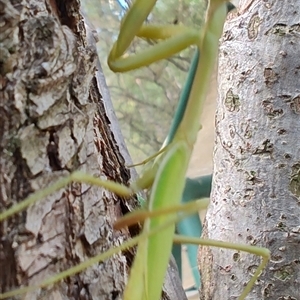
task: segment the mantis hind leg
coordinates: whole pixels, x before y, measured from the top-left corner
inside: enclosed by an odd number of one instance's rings
[[[242,244],[238,244],[220,241],[208,239],[196,238],[175,235],[174,240],[175,243],[193,244],[207,246],[237,250],[250,253],[262,257],[262,260],[251,279],[237,300],[244,300],[249,293],[258,278],[263,270],[266,266],[270,258],[270,251],[266,248],[248,245]]]
[[[125,242],[120,246],[112,248],[103,253],[101,253],[79,264],[42,281],[42,282],[36,285],[21,288],[0,294],[0,299],[5,299],[30,292],[59,282],[67,277],[72,276],[79,273],[95,264],[105,260],[117,253],[132,247],[141,242],[146,241],[149,237],[159,233],[165,228],[174,224],[179,219],[177,217],[148,232],[139,235]],[[62,179],[52,186],[49,187],[42,191],[44,196],[52,193],[54,188],[57,190],[64,187],[64,186],[72,181],[81,180],[81,182],[91,183],[91,182],[99,184],[102,180],[97,181],[97,178],[89,175],[84,177],[82,181],[82,175],[87,175],[80,172],[76,172]],[[171,208],[171,211],[184,211],[180,217],[183,218],[190,214],[197,209],[206,208],[209,202],[207,198],[202,200],[199,200],[194,203],[190,203]],[[158,209],[151,214],[143,217],[145,219],[168,213],[167,209],[158,210]],[[28,197],[27,203],[25,199],[26,205],[22,208],[34,203],[32,201],[39,197],[41,193],[36,193]],[[14,213],[21,211],[15,209]]]

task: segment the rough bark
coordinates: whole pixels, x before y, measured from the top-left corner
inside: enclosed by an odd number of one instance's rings
[[[299,83],[300,1],[269,1],[253,0],[240,2],[240,8],[226,23],[220,49],[219,70],[219,99],[217,107],[214,182],[212,201],[207,214],[205,227],[206,235],[210,238],[233,242],[268,247],[271,252],[271,261],[246,299],[300,299],[300,264],[299,253],[300,231],[300,176],[300,145],[299,138],[300,126]],[[260,262],[260,258],[235,251],[203,247],[199,252],[200,267],[203,283],[200,299],[236,299]]]
[[[0,212],[21,201],[30,194],[52,184],[53,182],[75,170],[82,170],[101,178],[113,180],[127,184],[130,178],[130,173],[125,167],[124,155],[130,164],[128,154],[113,112],[104,79],[99,71],[101,67],[97,58],[94,42],[90,32],[87,37],[85,24],[79,10],[79,1],[42,1],[0,0],[0,39]],[[17,287],[37,284],[42,280],[123,242],[131,234],[126,230],[119,232],[113,232],[112,225],[115,219],[136,205],[135,198],[126,201],[103,189],[80,184],[72,184],[65,188],[40,201],[26,210],[0,223],[0,293],[5,292]],[[26,299],[120,299],[128,276],[128,272],[132,258],[132,252],[127,251],[116,256],[60,283],[43,289],[39,289],[19,298]],[[180,286],[177,272],[170,272],[174,284]],[[171,299],[182,299],[183,290],[177,287],[178,296]]]

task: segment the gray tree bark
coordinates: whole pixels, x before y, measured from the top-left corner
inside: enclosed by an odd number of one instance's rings
[[[299,81],[300,31],[299,27],[300,13],[300,1],[276,1],[246,0],[240,2],[240,8],[226,23],[220,49],[219,68],[219,96],[216,120],[216,134],[214,160],[214,185],[211,204],[207,213],[205,228],[207,237],[237,243],[268,247],[271,252],[271,260],[254,287],[247,299],[300,299],[300,258],[299,254],[300,232],[300,144],[299,140],[300,124],[300,86]],[[203,283],[200,299],[237,299],[260,262],[260,258],[235,251],[203,247],[199,252],[200,267]]]
[[[85,24],[79,10],[79,1],[38,1],[0,0],[0,186],[0,212],[21,201],[30,194],[52,184],[53,182],[75,170],[82,170],[95,176],[128,184],[131,174],[123,165],[130,160],[114,115],[105,83],[97,56],[92,34]],[[134,197],[126,201],[103,189],[75,183],[42,200],[26,210],[0,223],[0,294],[21,286],[34,285],[51,276],[121,243],[136,232],[113,232],[112,225],[116,219],[137,205]],[[115,256],[55,285],[34,291],[13,299],[120,299],[128,277],[128,272],[133,256],[133,250]],[[170,267],[169,280],[166,285],[165,299],[185,299],[176,270]]]

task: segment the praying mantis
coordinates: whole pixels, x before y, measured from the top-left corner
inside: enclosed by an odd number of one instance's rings
[[[227,13],[226,0],[211,0],[208,7],[206,24],[201,33],[181,26],[168,26],[163,28],[149,25],[141,26],[155,5],[156,0],[136,0],[123,21],[118,39],[112,49],[108,59],[109,66],[116,72],[122,72],[141,67],[174,54],[191,45],[196,45],[201,57],[196,58],[196,66],[191,87],[188,94],[188,101],[174,135],[170,134],[164,146],[152,163],[148,163],[142,176],[129,187],[123,186],[115,182],[105,181],[81,172],[75,172],[43,190],[31,195],[22,202],[5,211],[0,214],[0,222],[22,210],[73,181],[96,185],[109,189],[121,196],[129,196],[143,189],[149,190],[147,210],[136,211],[119,220],[116,224],[116,228],[139,221],[144,221],[143,229],[140,235],[131,239],[120,246],[109,250],[96,256],[91,259],[41,282],[39,288],[55,283],[66,277],[77,273],[97,262],[105,260],[113,254],[138,244],[138,249],[127,286],[123,296],[125,300],[160,299],[163,282],[170,255],[173,240],[196,244],[236,249],[262,256],[262,262],[255,272],[252,278],[240,296],[241,300],[245,298],[268,261],[270,253],[267,249],[251,246],[234,244],[218,241],[187,238],[174,236],[175,222],[192,212],[207,207],[209,200],[202,200],[182,205],[180,204],[185,182],[185,176],[192,151],[200,125],[199,118],[218,50],[218,43]],[[136,35],[145,38],[163,40],[148,50],[133,56],[123,55]],[[0,299],[8,298],[37,288],[36,285],[1,294]]]

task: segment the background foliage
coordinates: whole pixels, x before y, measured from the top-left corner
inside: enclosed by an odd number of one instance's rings
[[[99,37],[98,52],[119,122],[127,145],[134,161],[137,162],[154,153],[159,149],[165,138],[182,88],[186,77],[192,55],[194,49],[188,49],[168,60],[164,60],[147,67],[123,74],[115,74],[109,70],[106,61],[110,49],[118,34],[120,21],[123,12],[116,0],[83,0],[82,5],[84,11],[96,29]],[[158,1],[154,11],[149,18],[149,22],[161,24],[182,24],[193,27],[200,28],[204,19],[206,0],[169,0],[167,1]],[[140,40],[135,40],[129,51],[134,52],[150,45]]]

